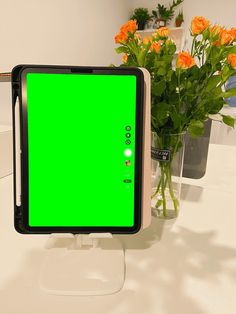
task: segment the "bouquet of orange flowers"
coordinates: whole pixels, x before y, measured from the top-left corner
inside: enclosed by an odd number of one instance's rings
[[[175,198],[171,183],[171,166],[175,155],[182,146],[181,136],[166,140],[166,135],[188,133],[193,137],[198,137],[204,133],[204,122],[217,114],[219,120],[233,128],[235,122],[232,116],[220,114],[221,110],[225,104],[225,98],[236,96],[236,88],[224,91],[224,84],[232,75],[236,74],[236,28],[227,29],[218,25],[212,25],[205,17],[195,17],[192,21],[191,26],[192,46],[190,51],[182,51],[176,54],[176,45],[170,38],[170,30],[165,27],[158,29],[149,37],[142,39],[137,32],[136,20],[131,20],[121,27],[119,32],[115,37],[115,42],[120,45],[116,49],[117,53],[123,53],[123,62],[121,66],[144,67],[150,72],[151,78],[151,125],[160,149],[170,149],[171,157],[168,163],[160,162],[162,174],[155,193],[162,192],[162,197],[157,200],[156,208],[162,207],[163,215],[167,214],[165,192],[168,187],[177,215],[179,203]]]

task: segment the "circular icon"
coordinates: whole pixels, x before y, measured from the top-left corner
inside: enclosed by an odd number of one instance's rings
[[[130,166],[131,165],[131,161],[130,160],[126,160],[125,163],[126,166]]]
[[[131,129],[131,125],[130,127],[129,125],[125,127],[126,131],[130,131]]]
[[[125,137],[126,135],[126,138],[130,138],[131,137],[131,133],[126,133]]]
[[[132,150],[130,149],[126,149],[124,152],[125,156],[130,157],[132,154]]]
[[[130,140],[126,140],[125,142],[128,146],[129,144],[130,146],[131,142]]]

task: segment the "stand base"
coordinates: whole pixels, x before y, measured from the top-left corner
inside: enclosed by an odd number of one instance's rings
[[[100,239],[96,238],[92,235],[80,235],[70,238],[56,238],[55,242],[55,236],[48,240],[54,243],[47,249],[46,256],[41,269],[39,281],[41,289],[50,294],[63,295],[102,295],[111,294],[117,292],[123,287],[125,275],[125,265],[123,248],[119,240],[111,237]]]

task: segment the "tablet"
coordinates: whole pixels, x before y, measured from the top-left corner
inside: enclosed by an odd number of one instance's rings
[[[14,68],[12,72],[13,115],[14,129],[14,160],[15,228],[19,233],[86,233],[99,232],[122,233],[137,233],[141,226],[142,188],[142,180],[143,166],[142,162],[143,124],[143,96],[144,80],[142,71],[136,68],[81,67],[21,65]]]

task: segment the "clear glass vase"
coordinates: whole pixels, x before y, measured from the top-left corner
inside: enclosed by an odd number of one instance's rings
[[[160,135],[153,132],[152,136],[152,208],[153,214],[166,219],[176,218],[178,215],[180,207],[180,198],[182,175],[185,140],[185,133],[173,134],[162,134]]]

